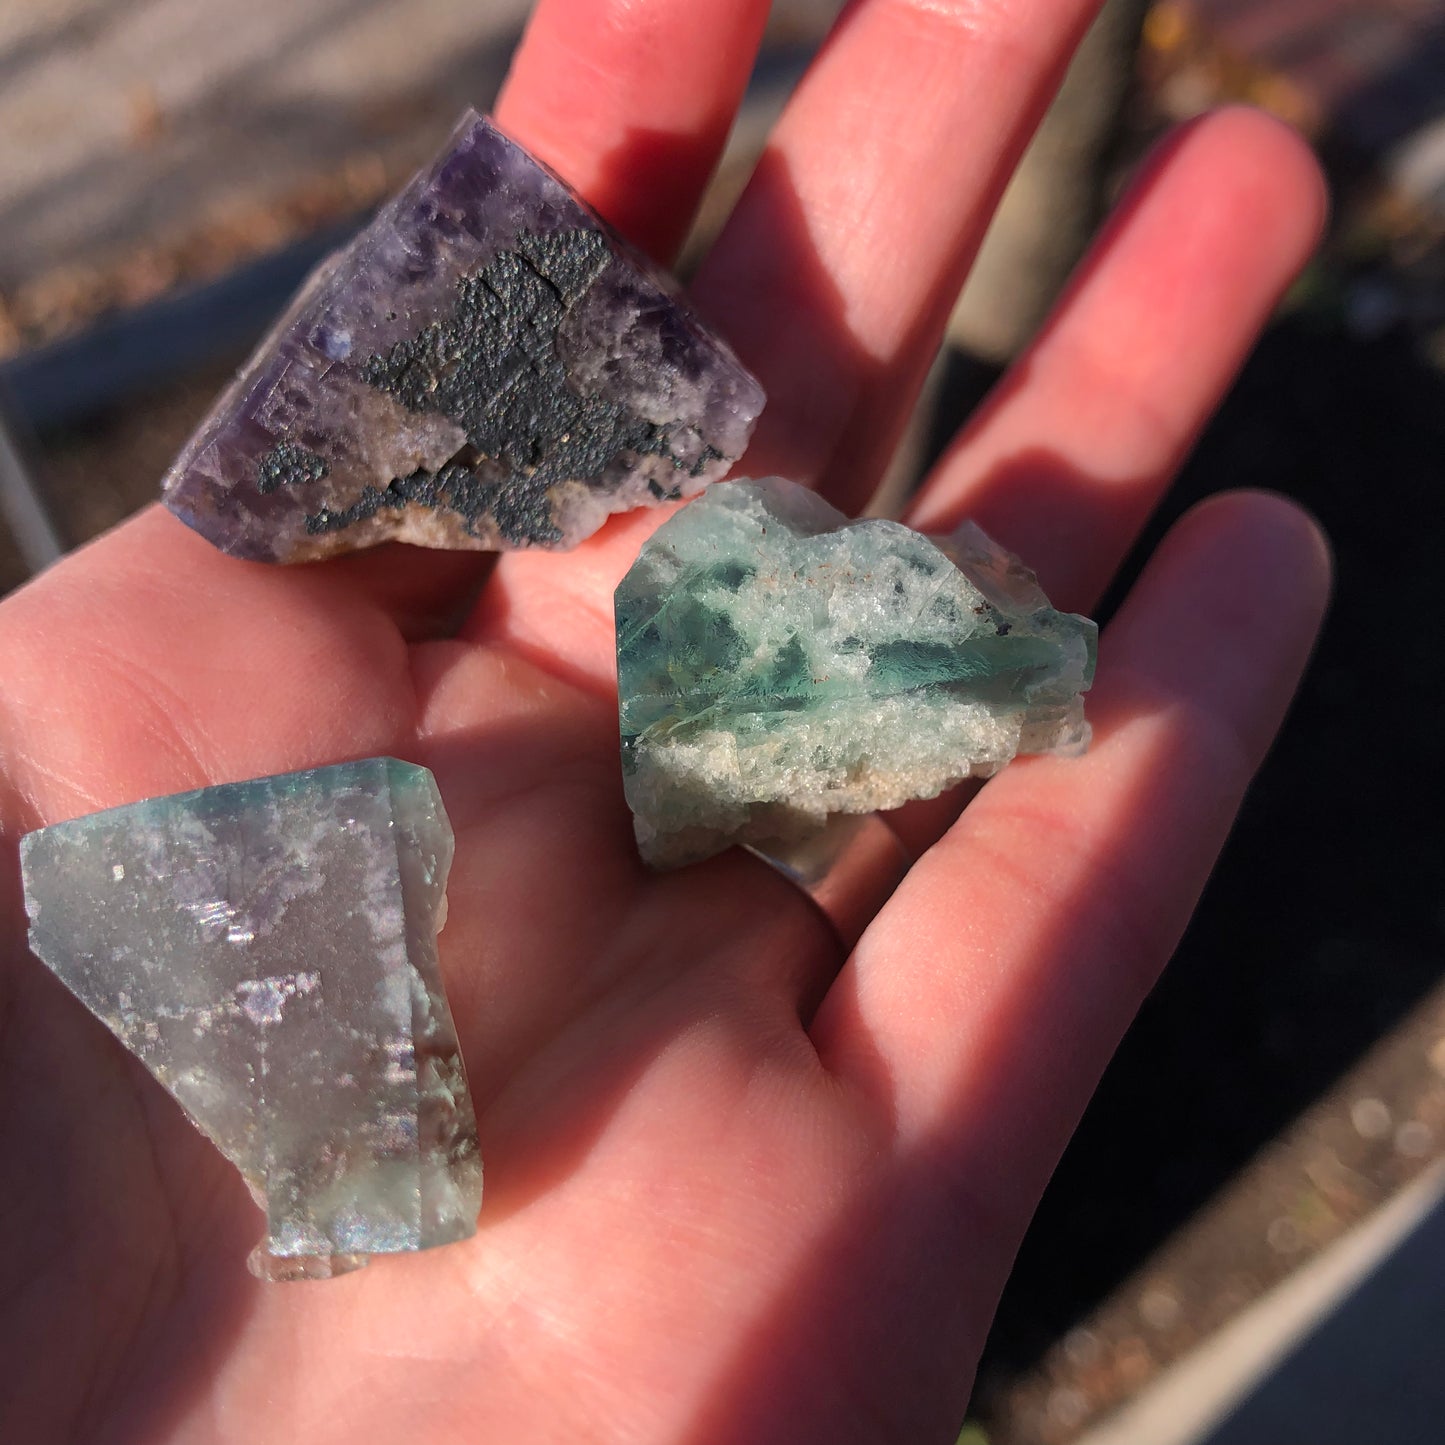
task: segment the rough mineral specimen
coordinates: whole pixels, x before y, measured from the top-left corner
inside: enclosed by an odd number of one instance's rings
[[[145,801],[46,828],[21,840],[31,948],[173,1094],[200,1129],[237,1165],[267,1217],[267,1234],[250,1258],[253,1273],[273,1279],[326,1277],[365,1264],[369,1255],[429,1248],[474,1234],[482,1187],[476,1125],[453,1023],[438,970],[435,937],[443,919],[453,836],[429,771],[390,759],[371,760]]]
[[[175,463],[164,485],[165,502],[177,515],[229,554],[288,563],[371,545],[388,538],[448,548],[569,547],[589,535],[613,512],[695,493],[740,457],[764,400],[760,387],[650,263],[607,228],[560,180],[478,115],[467,114],[438,162],[414,179],[348,247],[319,268]]]
[[[829,814],[892,808],[972,776],[989,776],[1018,753],[1082,751],[1090,738],[1080,695],[1092,682],[1097,628],[1085,618],[1052,610],[1031,573],[969,523],[949,538],[928,538],[888,520],[851,521],[802,486],[776,479],[725,483],[676,514],[653,535],[616,591],[616,622],[624,784],[641,852],[654,866],[671,867],[704,858],[736,842],[783,850],[822,827]]]

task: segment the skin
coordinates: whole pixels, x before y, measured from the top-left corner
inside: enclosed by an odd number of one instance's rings
[[[1019,761],[976,795],[905,809],[896,826],[917,861],[850,954],[803,895],[743,854],[657,878],[636,861],[617,766],[610,593],[658,515],[624,517],[572,554],[478,558],[391,549],[287,570],[228,560],[160,509],[147,511],[38,578],[0,606],[0,829],[6,849],[0,989],[0,1369],[0,1438],[19,1441],[271,1441],[944,1442],[954,1439],[989,1318],[1032,1208],[1112,1049],[1173,948],[1305,665],[1329,592],[1328,551],[1311,521],[1280,497],[1236,493],[1210,500],[1173,529],[1102,640],[1088,757]],[[261,1285],[241,1263],[260,1226],[237,1178],[162,1092],[26,952],[14,845],[26,829],[147,796],[384,752],[434,769],[459,836],[442,957],[481,1116],[488,1193],[475,1240],[317,1285]],[[857,506],[898,436],[993,204],[1092,12],[1085,0],[855,0],[804,81],[695,286],[695,296],[767,386],[771,403],[741,474],[789,473]],[[1317,167],[1293,134],[1237,109],[1201,120],[1165,143],[1123,202],[1052,319],[922,488],[908,520],[939,530],[970,514],[1034,564],[1056,604],[1086,610],[1107,581],[1319,231],[1324,203]],[[763,0],[541,0],[497,117],[657,257],[674,254],[735,110],[768,9]]]

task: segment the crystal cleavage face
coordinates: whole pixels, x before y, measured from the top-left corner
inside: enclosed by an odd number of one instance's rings
[[[652,264],[609,229],[564,183],[483,118],[469,113],[434,166],[421,173],[343,250],[319,267],[170,470],[162,494],[172,511],[225,552],[255,560],[297,562],[395,539],[446,548],[569,547],[587,537],[613,512],[694,494],[726,471],[745,448],[764,399],[761,388]]]

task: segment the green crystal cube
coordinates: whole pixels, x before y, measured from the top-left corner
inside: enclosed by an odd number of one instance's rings
[[[251,1258],[253,1272],[272,1279],[325,1277],[364,1264],[370,1255],[428,1248],[474,1234],[482,1187],[476,1121],[436,955],[454,839],[431,773],[387,757],[147,800],[45,828],[21,840],[31,948],[173,1095],[194,1122],[239,1169],[266,1218],[266,1236]]]

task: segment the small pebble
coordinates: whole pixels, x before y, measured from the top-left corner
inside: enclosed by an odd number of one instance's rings
[[[1144,1293],[1139,1302],[1139,1314],[1146,1324],[1158,1331],[1168,1331],[1178,1322],[1182,1313],[1180,1303],[1174,1294],[1164,1289],[1152,1289]]]
[[[1396,1130],[1394,1142],[1396,1151],[1408,1158],[1424,1158],[1432,1152],[1434,1145],[1434,1133],[1428,1125],[1418,1120],[1412,1120],[1404,1123]]]
[[[1102,1354],[1102,1345],[1096,1333],[1084,1327],[1078,1327],[1068,1332],[1063,1341],[1064,1354],[1070,1365],[1078,1369],[1087,1369],[1098,1363]]]
[[[1361,1137],[1368,1140],[1379,1140],[1388,1136],[1392,1128],[1392,1120],[1390,1111],[1386,1104],[1378,1098],[1366,1097],[1355,1102],[1351,1107],[1350,1116],[1352,1125]]]
[[[1088,1402],[1081,1392],[1073,1388],[1061,1387],[1053,1391],[1049,1397],[1047,1411],[1051,1421],[1066,1428],[1072,1428],[1081,1424],[1087,1414]]]
[[[1281,1254],[1292,1254],[1298,1252],[1303,1246],[1303,1240],[1298,1226],[1288,1217],[1281,1217],[1274,1220],[1267,1230],[1266,1239],[1272,1249]]]

